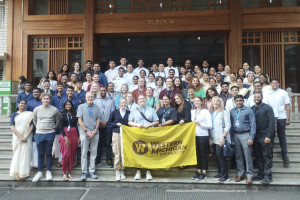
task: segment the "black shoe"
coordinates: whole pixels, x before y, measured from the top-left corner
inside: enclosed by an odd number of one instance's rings
[[[273,180],[268,178],[265,179],[265,178],[260,182],[265,185],[269,185]]]
[[[106,163],[108,168],[113,168],[113,165],[112,160],[108,160]]]
[[[101,160],[96,160],[95,164],[101,166],[102,165]]]
[[[200,181],[206,179],[207,179],[207,178],[206,174],[201,174],[198,179]]]
[[[264,176],[262,175],[258,175],[252,178],[254,179],[251,180],[256,181],[260,181],[264,179]]]
[[[285,168],[289,167],[289,164],[290,162],[288,157],[286,157],[285,159],[284,157],[283,163],[284,167],[287,167]]]
[[[218,175],[216,175],[212,177],[218,179],[221,178],[221,174],[216,174]]]
[[[198,180],[200,175],[201,175],[197,170],[192,178],[192,180]]]
[[[218,183],[223,183],[229,181],[229,180],[228,176],[223,176],[225,177],[220,177],[218,181]]]

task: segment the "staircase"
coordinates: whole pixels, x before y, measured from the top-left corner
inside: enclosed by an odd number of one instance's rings
[[[179,189],[212,189],[216,190],[220,189],[233,190],[247,189],[272,190],[282,190],[286,188],[289,190],[300,190],[300,121],[292,122],[290,126],[288,126],[286,132],[287,136],[287,140],[290,162],[289,168],[284,168],[281,156],[278,139],[276,136],[274,147],[273,170],[272,168],[273,177],[273,181],[270,186],[266,187],[255,181],[251,187],[245,185],[245,181],[235,184],[234,179],[236,175],[236,170],[229,170],[230,181],[222,185],[217,184],[217,180],[212,178],[213,176],[217,174],[216,162],[214,158],[209,159],[208,179],[201,182],[191,180],[195,170],[195,167],[189,167],[182,169],[178,168],[174,168],[167,170],[153,170],[152,175],[154,179],[151,181],[145,181],[145,172],[142,170],[143,179],[139,181],[132,180],[135,174],[135,169],[129,168],[125,169],[126,180],[120,182],[116,182],[114,169],[106,167],[105,160],[105,156],[103,156],[102,166],[97,166],[96,173],[99,177],[98,181],[89,179],[85,182],[80,182],[81,170],[80,164],[74,169],[72,174],[75,178],[74,180],[67,182],[62,182],[61,172],[61,168],[56,167],[57,160],[54,160],[52,169],[53,181],[51,182],[47,182],[44,176],[39,183],[32,183],[31,181],[37,170],[32,170],[30,177],[23,181],[17,181],[12,177],[9,176],[9,169],[12,156],[12,148],[11,144],[12,134],[9,125],[10,118],[0,118],[0,187],[85,187],[93,188],[106,187],[119,187],[142,188]]]

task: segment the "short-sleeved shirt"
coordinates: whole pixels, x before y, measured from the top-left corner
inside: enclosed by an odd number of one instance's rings
[[[41,100],[32,99],[28,101],[26,105],[26,111],[31,111],[32,113],[34,109],[39,106],[43,104],[42,103]]]
[[[93,103],[91,107],[88,107],[87,103],[86,103],[79,105],[77,112],[77,113],[76,117],[81,118],[84,125],[88,131],[92,131],[95,130],[97,122],[97,119],[100,118],[101,114],[98,106],[94,104]],[[79,129],[79,130],[82,134],[83,132],[83,131],[80,126]]]
[[[102,122],[107,122],[111,114],[115,108],[113,100],[110,98],[106,97],[105,99],[100,98],[96,98],[94,101],[94,104],[96,104],[100,110],[100,117]]]
[[[159,104],[159,100],[157,98],[153,97],[151,97],[151,98],[146,100],[146,105],[153,108],[154,109],[156,109],[156,104]]]
[[[276,118],[281,119],[287,119],[287,116],[285,106],[287,104],[291,104],[290,99],[286,91],[279,88],[278,89],[274,91],[275,90],[271,90],[270,89],[268,98],[269,96],[268,104],[272,107]]]
[[[177,121],[177,111],[172,107],[164,108],[166,107],[162,107],[158,109],[157,114],[159,118],[159,122],[160,124],[170,120],[174,120],[175,124]]]
[[[147,106],[144,108],[142,108],[138,106],[134,109],[132,109],[130,113],[128,121],[129,120],[131,122],[137,123],[145,125],[145,124],[149,124],[152,122],[149,122],[145,119],[143,117],[140,112],[140,111],[144,114],[147,119],[153,122],[155,121],[159,121],[159,119],[154,109],[148,106]]]

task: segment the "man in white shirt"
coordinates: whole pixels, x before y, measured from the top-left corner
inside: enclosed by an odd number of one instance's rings
[[[129,86],[133,84],[133,78],[135,75],[133,72],[133,68],[132,64],[128,64],[127,67],[127,73],[124,74],[124,79],[125,77],[128,81]]]
[[[266,104],[270,104],[268,102],[269,97],[268,99],[268,94],[264,94],[262,90],[262,84],[259,82],[254,82],[253,84],[254,92],[259,93],[263,93],[263,98],[262,102]],[[244,104],[247,107],[251,107],[255,105],[254,99],[254,95],[251,95]]]
[[[148,78],[149,70],[144,67],[144,63],[143,59],[139,59],[137,63],[138,65],[138,67],[133,70],[133,73],[139,77],[140,76],[140,72],[141,70],[145,70],[146,74],[146,78],[147,76]]]
[[[160,76],[164,79],[167,78],[168,75],[169,74],[164,71],[165,67],[163,63],[159,63],[158,70],[158,76]]]
[[[127,69],[127,61],[126,57],[121,57],[120,60],[120,65],[116,67],[116,71],[117,70],[121,67],[126,71]]]
[[[114,81],[118,76],[118,72],[115,68],[116,64],[115,65],[115,61],[111,60],[109,62],[109,67],[110,69],[105,72],[105,76],[107,77],[107,81],[108,83]]]
[[[167,61],[167,67],[165,67],[165,70],[164,68],[166,74],[169,74],[169,70],[172,69],[174,69],[175,73],[175,77],[179,77],[179,72],[177,68],[173,67],[173,59],[172,58],[168,58]]]
[[[151,68],[152,72],[155,76],[155,79],[157,77],[159,73],[158,70],[158,66],[155,62],[154,65],[153,63]]]
[[[269,104],[273,109],[275,115],[277,128],[277,134],[279,139],[284,167],[288,167],[289,165],[289,159],[287,153],[288,153],[287,149],[286,138],[285,130],[286,128],[290,123],[290,103],[291,105],[290,99],[287,92],[286,91],[279,88],[280,80],[275,78],[270,81],[272,89],[269,93]]]
[[[129,85],[128,82],[127,78],[123,77],[125,69],[124,71],[124,69],[120,67],[118,71],[119,76],[113,81],[113,82],[115,86],[115,92],[121,93],[119,92],[121,92],[121,88],[123,84],[125,84]]]
[[[229,112],[230,114],[230,110],[236,107],[235,103],[234,102],[234,96],[238,95],[239,91],[239,88],[236,86],[232,86],[231,88],[231,92],[232,98],[228,99],[226,102],[225,110]]]

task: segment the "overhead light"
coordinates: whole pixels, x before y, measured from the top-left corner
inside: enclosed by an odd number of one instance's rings
[[[109,7],[110,9],[114,7],[113,6],[112,4],[109,4]]]
[[[128,42],[132,41],[130,40],[132,39],[128,38]]]
[[[272,0],[270,0],[270,3],[272,3]]]
[[[197,39],[200,40],[201,40],[201,37],[199,35]]]

